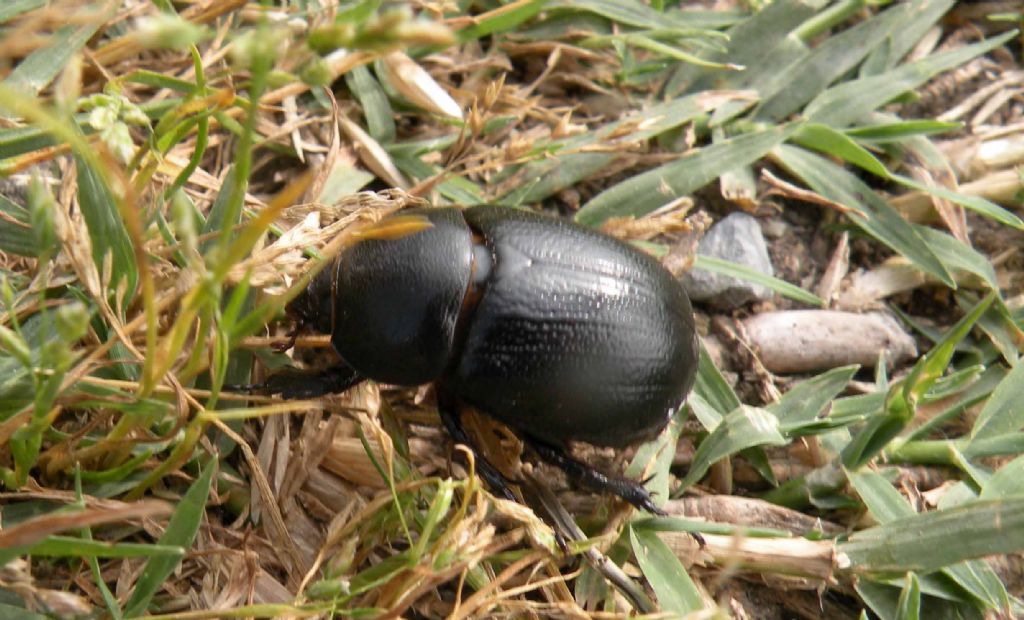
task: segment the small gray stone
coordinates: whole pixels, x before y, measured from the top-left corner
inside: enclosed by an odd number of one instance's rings
[[[770,239],[778,239],[784,236],[789,229],[789,225],[780,217],[775,217],[761,222],[762,231],[765,236]]]
[[[757,220],[746,213],[734,212],[712,226],[698,246],[698,254],[728,261],[748,267],[769,276],[774,274],[763,234]],[[702,270],[694,269],[682,276],[681,281],[692,300],[705,301],[718,308],[732,309],[749,302],[771,299],[773,292],[768,287],[751,282]]]
[[[746,338],[755,347],[764,366],[773,373],[799,373],[816,372],[856,363],[864,367],[874,367],[879,359],[879,353],[883,351],[889,367],[893,367],[915,358],[917,354],[916,342],[891,315],[878,312],[860,314],[829,310],[793,310],[761,313],[743,320]]]

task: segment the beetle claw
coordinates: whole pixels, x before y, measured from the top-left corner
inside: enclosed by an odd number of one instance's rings
[[[569,556],[571,552],[568,539],[563,533],[555,529],[554,532],[554,536],[555,542],[564,556]]]
[[[652,494],[638,484],[626,479],[618,479],[615,485],[611,486],[607,489],[615,494],[628,503],[639,509],[647,512],[656,516],[668,516],[667,512],[655,504]]]
[[[271,348],[279,352],[283,352],[295,346],[297,340],[301,325],[296,325],[296,327],[286,335],[286,340],[283,342],[278,342],[271,345]]]
[[[654,504],[654,499],[650,493],[645,492],[635,499],[635,501],[628,498],[622,498],[625,499],[635,506],[652,514],[659,516],[669,516],[668,512]]]
[[[659,516],[664,516],[668,514],[654,504],[652,495],[641,483],[625,478],[606,474],[568,455],[562,449],[532,438],[527,438],[527,442],[542,459],[563,470],[569,478],[582,486],[598,492],[609,492],[619,497],[637,508]]]

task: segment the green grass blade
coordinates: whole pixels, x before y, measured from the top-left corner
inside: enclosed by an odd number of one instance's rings
[[[557,156],[552,159],[529,163],[523,172],[523,178],[530,180],[502,197],[501,203],[515,206],[539,202],[566,188],[571,187],[580,181],[592,177],[616,160],[616,155],[608,153],[569,153]]]
[[[450,480],[445,480],[440,485],[420,526],[419,539],[411,550],[411,557],[419,562],[425,553],[435,531],[448,514],[455,495],[455,483]]]
[[[659,606],[662,611],[686,614],[701,610],[704,606],[699,592],[677,557],[653,530],[630,527],[630,540],[637,563],[657,597]]]
[[[923,184],[907,177],[889,172],[881,162],[847,135],[824,125],[813,123],[804,126],[794,137],[794,142],[846,161],[882,178],[893,180],[908,187],[946,199],[994,220],[1019,230],[1024,229],[1024,222],[1011,212],[981,197],[964,195],[940,186]],[[979,275],[995,288],[994,272],[986,259],[968,247],[959,244],[959,249],[945,253],[947,265],[971,266],[968,270]],[[968,260],[960,260],[959,254],[975,254]],[[919,227],[919,231],[932,230]]]
[[[894,386],[886,400],[884,409],[870,417],[859,431],[843,448],[840,456],[841,462],[847,469],[855,470],[870,462],[900,434],[913,417],[914,409],[903,396],[898,386]]]
[[[716,30],[733,27],[748,16],[739,8],[728,9],[719,7],[715,9],[681,8],[676,10],[670,9],[664,12],[676,19],[688,24],[693,28],[715,29]]]
[[[923,184],[902,175],[894,174],[889,177],[903,185],[953,202],[978,213],[995,221],[1018,230],[1024,230],[1024,222],[1016,215],[1010,211],[980,196],[969,196],[940,186]]]
[[[79,51],[96,32],[104,20],[99,14],[93,21],[77,27],[66,26],[54,33],[46,45],[35,50],[19,63],[5,80],[5,85],[31,95],[37,95],[52,82],[55,77],[67,66],[72,56]]]
[[[39,249],[36,244],[29,223],[29,214],[26,209],[4,196],[0,195],[0,251],[23,256],[37,256]]]
[[[198,83],[155,72],[141,69],[133,72],[124,77],[124,81],[134,83],[141,84],[157,88],[165,88],[188,95],[195,93],[201,89]]]
[[[1016,456],[1024,452],[1024,432],[1008,432],[988,438],[972,439],[969,444],[969,453],[965,452],[964,458],[976,459],[995,456]],[[950,444],[950,441],[940,441],[936,443]],[[953,464],[960,465],[960,463],[953,461]]]
[[[0,158],[10,158],[56,144],[54,137],[34,126],[7,128],[0,130]],[[4,115],[4,111],[0,108],[0,116]],[[84,116],[75,120],[84,121]]]
[[[91,241],[93,258],[99,273],[103,274],[106,256],[111,254],[111,283],[110,290],[116,290],[122,280],[126,281],[125,300],[131,299],[134,293],[138,277],[132,244],[113,195],[101,177],[84,159],[76,154],[75,158],[78,174],[78,197],[83,217],[86,223]]]
[[[839,393],[844,390],[860,366],[853,365],[833,369],[802,382],[789,389],[778,401],[767,406],[766,409],[772,413],[779,419],[782,432],[786,433],[803,425],[817,421],[820,415]]]
[[[607,42],[618,42],[652,52],[662,57],[711,69],[718,69],[723,70],[733,68],[727,64],[711,62],[696,55],[641,34],[629,33],[622,35],[611,35],[588,39],[582,42],[583,45],[595,45]]]
[[[787,46],[787,36],[814,14],[814,9],[803,2],[786,0],[773,2],[729,30],[728,49],[704,55],[708,60],[719,63],[726,62],[747,68],[760,66],[768,59],[781,59]],[[749,79],[744,75],[733,73],[726,76],[719,70],[710,70],[691,64],[682,65],[674,72],[665,87],[665,93],[672,96],[685,92],[697,92],[714,88],[722,88],[720,84]],[[803,46],[797,37],[792,37],[789,42],[798,44],[798,49]],[[765,75],[764,68],[755,72],[755,77]]]
[[[799,131],[793,136],[792,141],[803,146],[837,158],[845,161],[882,178],[889,178],[890,174],[884,165],[869,152],[845,134],[830,127],[819,123],[808,123],[801,127]]]
[[[155,557],[172,556],[179,559],[184,555],[185,551],[182,547],[176,546],[156,545],[129,543],[114,543],[63,536],[53,535],[33,545],[26,553],[35,556],[66,557],[126,558],[137,557]]]
[[[794,538],[793,533],[787,529],[712,522],[701,519],[690,519],[679,517],[662,517],[645,517],[631,521],[631,526],[639,530],[647,530],[659,532],[697,532],[731,536],[746,536],[752,538]]]
[[[880,143],[895,142],[914,136],[925,136],[956,131],[964,125],[958,122],[944,122],[932,120],[915,120],[898,121],[845,129],[844,133],[852,138],[863,141]]]
[[[367,131],[373,139],[382,144],[388,144],[395,141],[396,129],[391,105],[383,88],[371,74],[368,68],[364,66],[358,66],[344,76],[348,87],[359,100],[366,121]]]
[[[968,457],[972,456],[977,443],[1018,432],[1024,425],[1024,401],[1021,397],[1021,386],[1024,386],[1024,364],[1018,363],[1003,379],[997,386],[979,414],[970,435],[970,441],[964,450]]]
[[[895,612],[897,608],[900,589],[886,584],[862,578],[855,583],[855,590],[868,609],[872,611],[874,615],[869,616],[866,610],[862,608],[860,620],[870,620],[876,618],[883,620],[895,620]]]
[[[0,355],[0,421],[6,420],[23,408],[32,403],[35,397],[35,383],[31,375],[32,369],[27,368],[22,362],[10,355]],[[54,329],[50,320],[40,313],[28,320],[22,325],[21,332],[25,341],[31,347],[33,364],[38,366],[42,349],[53,346],[61,340],[59,333]]]
[[[1010,32],[982,42],[956,49],[931,55],[919,61],[904,65],[876,76],[867,77],[842,83],[819,94],[805,109],[805,116],[812,121],[836,127],[846,127],[905,92],[915,89],[939,73],[957,67],[974,58],[1000,46],[1014,36],[1017,32]]]
[[[207,215],[200,234],[219,232],[232,228],[238,224],[237,216],[234,221],[226,221],[229,216],[232,189],[236,184],[236,166],[230,166],[218,193]],[[201,244],[201,251],[205,252],[216,245],[216,239],[209,239]],[[234,214],[240,216],[240,211]],[[247,181],[242,184],[247,185]]]
[[[45,5],[48,0],[8,0],[4,5],[0,5],[0,23],[5,22],[12,18]]]
[[[914,224],[914,228],[935,254],[950,271],[959,271],[973,274],[979,277],[992,290],[998,289],[995,270],[990,261],[982,254],[947,233],[925,226]]]
[[[853,471],[867,464],[893,440],[903,430],[913,417],[918,405],[945,372],[959,343],[965,338],[973,326],[992,303],[994,297],[990,295],[976,305],[974,309],[960,320],[928,353],[918,360],[906,379],[890,388],[883,411],[869,419],[867,423],[843,450],[841,456],[843,465]]]
[[[472,181],[463,177],[450,176],[436,185],[436,189],[442,196],[455,204],[468,205],[480,204],[485,202],[483,190]],[[430,178],[439,173],[439,169],[425,162],[418,157],[405,155],[393,155],[392,159],[396,166],[404,173],[416,179],[423,180]]]
[[[111,620],[122,620],[123,616],[119,603],[104,580],[102,574],[102,570],[97,557],[90,557],[85,559],[88,565],[97,589],[109,612]],[[75,466],[75,483],[74,481],[76,503],[79,507],[85,505],[82,489],[82,481],[80,468]],[[82,539],[89,541],[93,540],[91,528],[85,527],[80,530],[80,535]]]
[[[702,343],[700,351],[698,370],[693,392],[698,395],[722,417],[743,405],[738,396],[715,365]]]
[[[888,523],[899,519],[912,517],[917,514],[902,495],[898,492],[886,478],[874,471],[864,471],[848,474],[849,481],[860,497],[873,517],[880,523]]]
[[[780,433],[778,419],[767,410],[744,405],[726,415],[722,421],[698,447],[687,475],[682,481],[680,486],[685,489],[700,480],[707,471],[715,462],[747,448],[763,445],[784,445],[788,442]]]
[[[689,410],[697,420],[705,429],[710,431],[719,425],[724,417],[724,415],[718,412],[698,391],[694,390],[688,397],[686,403]]]
[[[818,307],[825,307],[825,302],[815,295],[797,286],[775,277],[767,275],[744,265],[709,256],[697,255],[693,266],[693,270],[701,270],[753,282],[767,287],[779,294],[795,301]]]
[[[907,583],[901,592],[897,605],[896,616],[896,620],[919,620],[921,612],[921,589],[919,580],[916,574],[912,573],[908,573]]]
[[[475,40],[497,32],[502,32],[514,29],[517,26],[535,16],[548,4],[547,0],[534,0],[524,3],[514,3],[517,5],[511,10],[499,11],[475,22],[471,25],[455,32],[459,44]]]
[[[760,91],[765,100],[754,113],[757,118],[772,120],[781,120],[796,112],[828,86],[852,69],[887,38],[898,23],[902,21],[910,10],[906,5],[896,5],[879,14],[827,39],[807,56],[777,72],[779,78],[777,87],[771,92]]]
[[[352,166],[339,158],[334,164],[320,195],[316,198],[317,202],[327,205],[335,205],[340,199],[360,191],[374,180],[374,175],[363,170]]]
[[[906,19],[899,23],[888,38],[885,45],[876,48],[861,67],[861,77],[878,74],[891,68],[912,50],[925,35],[954,4],[956,0],[914,0],[907,3],[911,10]]]
[[[984,607],[992,609],[1008,609],[1010,605],[1010,596],[1000,578],[989,564],[983,560],[971,560],[945,567],[941,572]]]
[[[991,305],[995,298],[995,294],[991,294],[976,304],[974,308],[957,322],[933,348],[917,362],[903,385],[902,392],[904,399],[912,405],[922,401],[927,393],[944,374],[960,342],[966,338],[972,328]]]
[[[1005,500],[971,502],[951,509],[935,511],[900,519],[856,533],[847,541],[838,544],[838,551],[847,555],[854,572],[883,573],[901,573],[912,570],[926,572],[966,560],[999,554],[1017,553],[1024,549],[1024,497]]]
[[[984,561],[968,561],[943,568],[937,573],[922,577],[922,590],[935,594],[939,585],[945,585],[945,590],[949,590],[950,584],[937,583],[938,576],[949,580],[963,593],[954,591],[950,593],[959,600],[965,600],[964,595],[978,602],[981,606],[994,609],[1005,608],[1008,604],[1008,595],[1000,580],[991,568]],[[877,472],[864,471],[850,475],[850,482],[875,518],[882,523],[887,523],[904,518],[912,518],[917,514],[906,500],[893,486],[890,482]]]
[[[998,469],[983,486],[979,495],[979,499],[1001,499],[1016,496],[1024,496],[1024,456],[1020,456]]]
[[[639,446],[624,474],[630,479],[646,479],[645,488],[652,493],[655,504],[660,507],[670,498],[671,468],[675,454],[675,450],[685,422],[689,414],[688,407],[681,407],[675,412],[666,428],[654,439]]]
[[[632,177],[605,190],[585,204],[576,215],[576,220],[583,224],[595,226],[612,217],[637,216],[646,214],[681,196],[688,195],[715,180],[722,174],[736,167],[753,163],[790,136],[796,128],[795,124],[783,127],[774,127],[737,137],[702,148],[675,161]]]
[[[688,31],[692,31],[692,26],[682,15],[675,13],[658,11],[636,0],[556,0],[549,3],[547,9],[566,9],[575,12],[585,11],[611,20],[617,23],[638,28],[653,29],[679,28]]]
[[[1004,358],[1010,367],[1016,366],[1021,356],[1020,344],[1024,337],[1024,332],[1014,319],[1011,312],[1000,297],[979,321],[978,326],[992,344]],[[973,304],[974,300],[967,295],[961,293],[956,296],[958,305],[966,312]],[[989,368],[997,368],[991,364]]]
[[[179,502],[164,532],[157,545],[190,549],[202,520],[214,473],[217,468],[216,461],[210,461]],[[144,615],[152,598],[179,564],[181,558],[177,556],[161,556],[151,558],[146,564],[124,609],[125,617],[138,617]]]

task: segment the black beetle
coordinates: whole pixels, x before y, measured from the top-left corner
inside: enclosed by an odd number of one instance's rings
[[[466,209],[446,208],[411,209],[381,221],[324,269],[286,309],[300,324],[328,334],[343,364],[316,375],[270,379],[286,397],[309,397],[343,391],[364,379],[405,386],[434,383],[440,416],[454,440],[475,447],[460,423],[459,405],[469,405],[512,428],[544,459],[564,469],[573,481],[595,490],[607,490],[648,511],[658,511],[640,483],[603,473],[569,456],[565,449],[570,440],[620,448],[658,434],[694,383],[698,354],[692,307],[682,287],[655,259],[616,239],[560,219],[504,207],[478,206]],[[477,453],[478,470],[491,486],[510,499],[509,481]],[[409,232],[395,233],[388,223],[418,221]]]

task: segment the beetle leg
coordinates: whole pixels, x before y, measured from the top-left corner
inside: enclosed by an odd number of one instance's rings
[[[278,372],[268,377],[262,385],[255,386],[255,390],[273,394],[280,393],[284,399],[299,399],[314,398],[330,394],[341,393],[366,380],[354,370],[345,364],[339,364],[320,371],[312,372],[303,372],[294,370]]]
[[[506,500],[517,501],[510,488],[512,482],[493,466],[484,456],[477,447],[475,443],[462,425],[457,401],[455,397],[438,386],[436,393],[439,415],[448,432],[456,442],[464,445],[470,449],[474,455],[476,472],[483,478],[491,489]]]
[[[572,457],[562,449],[527,436],[525,441],[542,459],[564,471],[570,480],[585,488],[600,492],[610,492],[636,507],[656,515],[665,516],[665,512],[654,504],[651,493],[636,481],[603,473],[595,468]]]
[[[286,336],[286,340],[283,342],[279,342],[271,345],[271,348],[279,352],[283,352],[295,346],[300,331],[301,325],[296,325]]]

